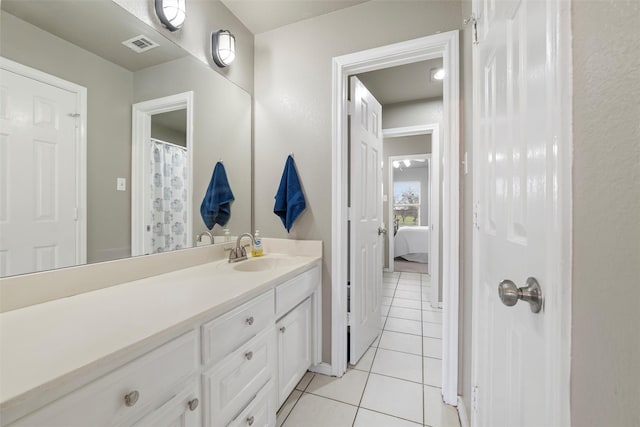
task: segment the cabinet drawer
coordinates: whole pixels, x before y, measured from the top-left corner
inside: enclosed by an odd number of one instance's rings
[[[146,413],[171,395],[172,391],[196,371],[198,365],[197,338],[196,332],[192,331],[158,348],[41,409],[17,421],[13,426],[45,426],[49,427],[62,426],[68,427],[101,426],[121,424],[127,421],[133,421]]]
[[[227,425],[227,427],[274,427],[276,423],[275,391],[274,388],[274,381],[270,380],[260,391],[244,410]]]
[[[288,281],[276,287],[276,316],[278,318],[285,314],[297,305],[315,290],[321,279],[320,268],[317,266]]]
[[[216,363],[268,326],[272,326],[274,319],[274,293],[272,290],[233,310],[207,323],[202,326],[203,347],[202,352],[203,364]]]
[[[198,381],[194,379],[180,392],[163,405],[147,414],[140,420],[134,424],[134,427],[196,427],[200,426],[201,416],[200,412],[202,406],[200,400],[199,385]]]
[[[217,364],[210,370],[203,374],[203,384],[205,420],[205,425],[223,426],[238,414],[258,391],[274,376],[276,356],[275,331],[271,326]]]

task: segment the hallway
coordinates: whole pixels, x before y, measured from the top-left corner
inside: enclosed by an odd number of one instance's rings
[[[411,426],[460,427],[456,408],[442,404],[441,394],[442,322],[442,310],[432,308],[428,300],[430,296],[430,277],[423,273],[384,273],[383,280],[382,323],[382,334],[372,345],[356,366],[352,366],[342,378],[329,377],[308,372],[289,397],[278,413],[277,425],[287,427],[376,427]]]

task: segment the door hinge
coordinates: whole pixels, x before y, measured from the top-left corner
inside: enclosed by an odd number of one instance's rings
[[[350,327],[351,325],[351,313],[349,312],[347,312],[347,326]]]
[[[477,413],[479,406],[479,390],[478,386],[473,386],[472,390],[471,403],[471,409],[472,413]]]
[[[352,102],[349,100],[346,101],[347,109],[347,115],[350,116],[352,115]]]
[[[475,46],[476,45],[480,42],[478,42],[477,19],[476,17],[473,13],[469,18],[465,18],[463,22],[465,26],[469,24],[471,24],[472,28],[472,42]]]
[[[77,113],[69,113],[68,116],[74,118],[75,120],[75,127],[77,130],[80,126],[79,125],[79,120],[81,116],[81,114]]]
[[[73,217],[74,221],[78,221],[79,219],[79,208],[77,207],[74,208]]]
[[[347,217],[348,221],[352,221],[352,209],[353,208],[349,207],[347,209]]]
[[[477,203],[474,203],[473,212],[473,225],[476,230],[480,230],[479,219],[479,202],[475,202]]]

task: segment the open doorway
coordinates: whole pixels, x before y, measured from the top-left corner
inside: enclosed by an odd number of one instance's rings
[[[192,217],[193,145],[192,141],[193,115],[193,91],[142,102],[133,105],[132,154],[132,256],[164,252],[192,246]]]
[[[386,163],[389,179],[387,192],[383,187],[383,194],[387,194],[388,215],[389,231],[386,248],[388,271],[413,273],[430,274],[429,264],[431,248],[430,228],[431,214],[431,184],[430,169],[431,154],[403,154],[389,157]],[[424,135],[413,137],[415,146],[425,145],[430,142]]]
[[[348,135],[349,124],[358,123],[355,116],[348,118],[347,111],[354,115],[359,107],[360,100],[346,102],[346,96],[350,76],[358,76],[367,72],[386,69],[441,58],[446,77],[443,82],[441,133],[439,144],[442,150],[438,163],[443,166],[438,188],[442,189],[442,223],[439,228],[442,232],[442,282],[448,284],[443,289],[443,305],[442,326],[438,326],[442,340],[442,359],[440,365],[441,393],[445,402],[453,405],[457,405],[458,313],[458,284],[459,181],[458,76],[458,33],[454,31],[346,55],[334,58],[333,67],[333,161],[333,207],[332,272],[332,370],[334,375],[340,376],[345,372],[347,364],[347,324],[349,318],[353,323],[353,315],[349,314],[348,307],[358,307],[363,301],[354,300],[353,283],[349,284],[350,271],[354,254],[353,245],[347,237],[351,234],[349,218],[354,218],[358,213],[350,206],[350,180],[353,149],[349,149]],[[384,278],[380,268],[380,278],[386,282],[397,280],[395,290],[381,291],[381,305],[391,305],[398,291],[411,293],[411,289],[401,289],[397,286],[416,285],[420,288],[412,292],[430,291],[439,287],[428,283],[423,286],[421,273],[415,273],[418,277],[406,277],[407,283],[399,283],[398,273],[385,273]],[[422,295],[420,299],[411,303],[422,317]],[[411,125],[399,124],[387,127],[396,128]],[[423,322],[419,321],[420,331],[423,331]],[[408,117],[404,114],[399,114],[400,119]],[[385,121],[386,109],[381,120]],[[417,336],[422,339],[422,332]]]

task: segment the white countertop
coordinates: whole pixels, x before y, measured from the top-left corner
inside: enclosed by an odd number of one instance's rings
[[[39,304],[0,314],[0,408],[4,410],[40,391],[50,390],[66,379],[97,370],[138,345],[196,320],[225,312],[237,305],[312,267],[322,257],[316,256],[294,256],[270,253],[261,259],[271,258],[280,260],[274,268],[258,272],[238,272],[225,259],[119,285]]]

